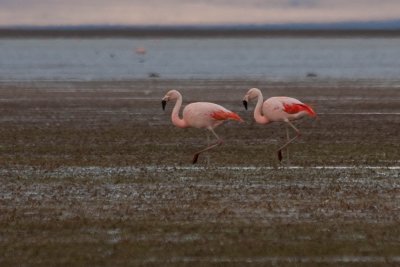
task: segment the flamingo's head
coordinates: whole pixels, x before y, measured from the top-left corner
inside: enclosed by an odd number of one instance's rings
[[[258,95],[262,92],[259,89],[255,88],[251,88],[246,94],[243,99],[243,104],[246,110],[247,110],[248,101],[249,101],[257,97],[258,97]]]
[[[171,90],[169,91],[168,91],[166,95],[162,98],[162,107],[164,111],[165,109],[166,103],[171,100],[175,100],[179,98],[180,94],[177,90]]]

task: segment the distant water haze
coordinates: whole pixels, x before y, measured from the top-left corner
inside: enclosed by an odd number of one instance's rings
[[[373,79],[400,80],[400,38],[213,38],[209,39],[183,38],[142,39],[138,38],[76,39],[48,38],[50,39],[0,39],[0,81],[75,80],[81,81],[104,80],[155,79],[157,78],[176,79],[189,79],[196,78],[203,79],[238,78],[242,79],[293,80],[305,79],[313,82],[330,78],[335,79]]]
[[[0,26],[27,25],[69,25],[98,24],[151,25],[196,25],[219,24],[269,24],[292,23],[323,23],[396,20],[400,18],[400,0],[360,0],[356,1],[340,0],[270,0],[266,1],[260,0],[202,0],[198,1],[182,0],[116,0],[112,1],[101,0],[0,0]]]

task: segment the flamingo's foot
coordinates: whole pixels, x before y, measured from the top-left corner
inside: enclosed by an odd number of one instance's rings
[[[199,154],[194,154],[193,161],[192,159],[192,164],[196,164],[198,160]]]
[[[279,162],[281,162],[283,158],[282,155],[282,151],[280,150],[277,151],[278,157]]]

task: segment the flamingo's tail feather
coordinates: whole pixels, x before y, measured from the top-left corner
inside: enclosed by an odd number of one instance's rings
[[[297,104],[284,104],[284,111],[287,113],[291,114],[295,114],[299,112],[303,111],[307,112],[309,116],[314,117],[316,117],[316,114],[314,110],[309,106],[305,104],[299,104],[295,103]]]
[[[233,112],[229,111],[220,110],[220,111],[213,112],[211,115],[215,120],[230,120],[228,119],[235,120],[241,122],[243,122],[243,119],[237,114]]]

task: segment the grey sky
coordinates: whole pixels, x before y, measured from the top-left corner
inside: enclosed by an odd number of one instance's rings
[[[66,25],[89,24],[134,24],[138,25],[155,24],[165,25],[184,24],[213,24],[236,23],[276,23],[299,22],[328,22],[351,21],[365,21],[395,19],[400,19],[400,0],[269,0],[203,0],[199,1],[183,0],[56,0],[0,0],[0,25]]]

